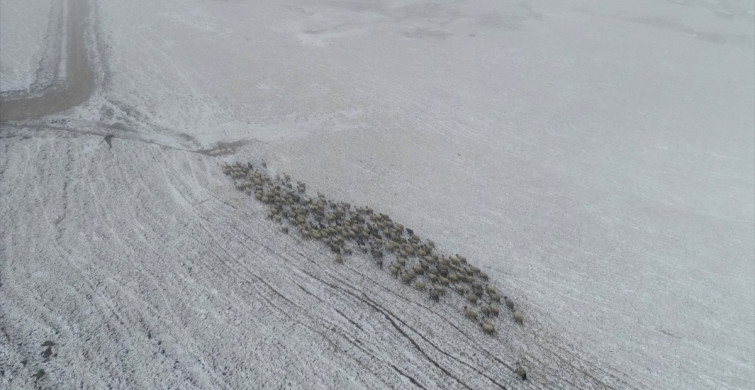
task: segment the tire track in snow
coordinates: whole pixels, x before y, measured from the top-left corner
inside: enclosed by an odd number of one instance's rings
[[[42,231],[22,230],[22,236],[1,238],[10,259],[28,259],[32,249],[20,243],[42,238],[37,250],[46,254],[41,261],[13,262],[2,266],[3,277],[21,280],[35,272],[35,264],[44,264],[58,279],[2,287],[1,304],[12,312],[34,313],[31,306],[48,305],[45,315],[32,314],[40,328],[51,326],[61,329],[59,340],[69,350],[70,366],[64,375],[55,374],[56,387],[74,387],[81,381],[93,387],[104,387],[114,378],[131,387],[175,387],[179,382],[195,388],[238,388],[250,383],[243,375],[253,375],[258,385],[307,384],[311,387],[464,388],[600,388],[579,377],[581,366],[564,367],[563,375],[574,375],[573,385],[542,374],[555,374],[548,362],[533,361],[533,381],[521,382],[508,369],[519,347],[504,338],[489,338],[467,323],[451,320],[446,305],[433,305],[360,258],[337,267],[325,249],[292,235],[283,235],[252,199],[239,197],[216,172],[217,163],[214,157],[133,143],[121,143],[109,150],[104,143],[82,137],[66,138],[51,136],[26,140],[25,162],[19,164],[17,147],[9,149],[0,180],[11,189],[14,207],[0,199],[0,209],[7,210],[8,229],[20,227],[28,202],[37,215],[23,220],[32,223],[48,218]],[[67,296],[65,304],[50,304],[49,297],[41,294],[38,301],[11,297],[35,294],[40,285],[56,296]],[[48,177],[48,181],[17,187],[12,185],[25,168],[29,177]],[[147,358],[152,364],[135,373],[122,362]],[[53,222],[65,207],[66,213],[58,231]],[[76,286],[76,292],[61,294],[62,285]],[[66,183],[66,205],[61,204],[63,183]],[[30,164],[42,155],[44,164]],[[46,233],[59,239],[45,242]],[[0,143],[17,142],[21,139],[3,139]],[[85,272],[79,273],[70,265],[74,264]],[[83,331],[89,340],[77,338]]]

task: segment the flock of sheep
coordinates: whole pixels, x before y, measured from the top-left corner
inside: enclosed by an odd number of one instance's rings
[[[305,183],[293,183],[288,175],[272,177],[248,164],[235,163],[222,165],[223,172],[233,178],[237,189],[268,205],[267,217],[284,225],[281,230],[287,234],[290,227],[296,228],[305,239],[317,239],[332,249],[335,263],[343,263],[345,258],[357,251],[370,255],[376,266],[389,272],[404,283],[427,293],[432,300],[438,301],[450,291],[454,291],[465,299],[464,314],[470,319],[478,323],[484,332],[493,334],[497,331],[492,319],[501,313],[501,300],[516,323],[523,324],[523,316],[507,296],[502,296],[496,288],[490,284],[488,275],[477,267],[468,263],[465,257],[457,254],[449,256],[438,253],[433,241],[420,239],[412,230],[394,221],[387,215],[375,212],[369,207],[352,207],[349,203],[330,201],[323,195],[307,196]]]

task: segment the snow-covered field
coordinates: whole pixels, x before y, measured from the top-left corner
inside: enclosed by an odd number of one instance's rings
[[[0,0],[0,88],[1,92],[26,90],[36,81],[38,69],[46,63],[41,62],[46,55],[54,57],[56,53],[52,53],[48,46],[53,45],[60,36],[60,32],[57,28],[58,13],[62,10],[61,1],[41,0]]]
[[[748,389],[755,386],[755,17],[750,1],[447,1],[138,1],[93,1],[90,6],[90,52],[97,76],[95,93],[81,105],[53,115],[0,124],[0,388],[382,388],[479,388]],[[260,203],[236,190],[220,168],[222,162],[264,161],[272,174],[285,172],[307,184],[308,191],[381,211],[435,242],[440,252],[464,254],[521,306],[527,320],[522,328],[503,315],[492,338],[461,314],[462,301],[450,295],[436,304],[358,255],[337,266],[326,246],[281,233]],[[36,72],[35,52],[5,49],[30,40],[23,18],[6,18],[9,4],[42,34],[51,20],[50,2],[2,1],[2,88],[24,89],[16,75]],[[528,370],[528,381],[520,381],[512,371],[518,361]],[[55,343],[43,357],[47,339]]]

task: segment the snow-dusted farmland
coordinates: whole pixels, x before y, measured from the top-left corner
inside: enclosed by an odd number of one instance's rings
[[[294,1],[139,1],[88,2],[87,46],[96,75],[96,90],[84,103],[60,113],[0,124],[0,388],[313,388],[536,388],[747,389],[755,386],[755,75],[753,6],[751,2],[595,1],[544,2]],[[450,296],[437,303],[394,279],[359,255],[338,266],[326,247],[280,231],[260,203],[236,190],[220,168],[222,162],[264,160],[271,173],[285,172],[308,184],[308,191],[382,211],[434,242],[443,253],[463,253],[521,306],[527,320],[522,328],[505,316],[497,319],[498,333],[492,338],[461,314],[462,301]],[[42,54],[4,50],[25,40],[23,19],[6,18],[7,4],[45,26],[57,15],[46,2],[2,1],[2,86],[23,89],[10,75],[29,74],[29,59]],[[520,381],[511,371],[519,360],[528,371],[528,381]],[[55,343],[43,357],[47,339]]]
[[[47,45],[55,43],[59,31],[56,29],[62,2],[47,0],[1,0],[0,5],[0,90],[4,92],[28,89],[36,81],[37,71],[46,53]]]

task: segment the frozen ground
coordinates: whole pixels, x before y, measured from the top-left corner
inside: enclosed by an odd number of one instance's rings
[[[751,389],[755,384],[755,137],[754,16],[751,2],[682,1],[444,2],[145,1],[94,1],[90,16],[91,56],[97,73],[95,93],[83,104],[57,114],[2,124],[0,143],[0,388],[89,388],[163,388],[314,387]],[[357,257],[338,267],[324,247],[279,233],[258,202],[235,190],[218,166],[225,161],[264,160],[272,172],[287,172],[328,196],[383,211],[438,244],[443,252],[465,254],[522,306],[528,321],[523,329],[501,318],[498,336],[490,338],[459,314],[462,303],[451,299],[435,304]],[[518,381],[510,369],[520,359],[528,369],[528,382]],[[45,340],[53,340],[52,356],[43,358]],[[37,381],[32,377],[41,367],[47,374]],[[111,149],[102,136],[113,134]]]
[[[36,82],[38,71],[46,54],[47,46],[55,42],[61,32],[56,28],[59,18],[60,2],[48,0],[0,0],[0,91],[21,91],[26,90]]]

